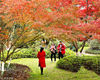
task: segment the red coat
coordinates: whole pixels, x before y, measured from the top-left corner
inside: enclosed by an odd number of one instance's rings
[[[65,48],[66,48],[64,44],[62,44],[61,51],[62,54],[65,54]],[[60,43],[57,48],[58,50],[58,54],[60,50]]]
[[[45,51],[40,52],[40,50],[37,55],[37,56],[39,60],[39,66],[43,68],[44,67],[46,67],[45,60],[45,55],[46,57]]]

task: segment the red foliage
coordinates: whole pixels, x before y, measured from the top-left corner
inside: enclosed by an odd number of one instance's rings
[[[74,40],[76,39],[77,41],[80,37],[80,39],[84,40],[91,35],[100,35],[100,20],[98,16],[99,16],[100,8],[100,1],[98,0],[88,0],[88,6],[87,8],[87,4],[86,0],[33,0],[29,1],[25,0],[2,0],[2,5],[0,9],[0,13],[8,14],[8,13],[10,14],[2,17],[8,21],[14,19],[12,22],[12,24],[15,23],[31,25],[31,27],[26,27],[25,30],[27,30],[31,28],[39,29],[41,28],[46,32],[50,34],[53,34],[57,36],[62,34],[67,35],[68,35],[69,39],[72,38]],[[90,17],[85,19],[86,20],[81,21],[80,18],[81,16],[83,19],[87,16],[91,16]],[[84,23],[84,21],[88,21],[88,23]],[[94,18],[95,16],[95,20]],[[92,18],[94,19],[91,19]]]
[[[77,12],[77,15],[78,13],[80,17],[86,17],[86,15],[91,16],[98,12],[100,12],[100,7],[99,9],[100,1],[100,0],[88,0],[88,2],[85,0],[79,0],[78,3],[79,7],[78,5],[79,9]],[[98,2],[98,3],[97,4],[97,2]]]

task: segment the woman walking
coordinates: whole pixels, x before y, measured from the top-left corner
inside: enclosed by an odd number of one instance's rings
[[[54,61],[57,61],[56,60],[56,53],[57,53],[55,44],[52,44],[50,49],[51,53],[51,61],[53,61],[52,59],[54,55]]]
[[[42,46],[40,50],[37,55],[37,56],[39,60],[39,64],[41,72],[41,75],[43,75],[43,68],[46,67],[45,61],[45,57],[46,55],[43,47]]]

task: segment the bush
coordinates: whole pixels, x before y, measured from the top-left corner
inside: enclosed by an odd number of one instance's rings
[[[13,58],[11,59],[23,58],[33,58],[34,57],[33,52],[34,51],[30,48],[25,48],[27,49],[23,48],[25,49],[20,49],[22,50],[18,52],[13,54],[11,57]]]
[[[82,66],[84,66],[86,69],[91,70],[98,74],[100,74],[100,56],[80,56],[82,57],[78,56],[67,56],[69,57],[64,57],[66,58],[60,59],[57,63],[57,67],[63,69],[68,70],[73,72],[77,72],[80,68]]]
[[[36,50],[38,51],[34,51],[30,48],[23,48],[25,49],[20,49],[22,50],[18,52],[13,54],[11,57],[13,58],[11,59],[24,58],[37,58],[37,56],[39,49]],[[50,58],[51,54],[50,50],[46,49],[45,50],[46,54],[46,58]]]
[[[86,56],[85,58],[84,56],[82,63],[83,61],[83,65],[86,69],[91,70],[98,74],[100,74],[100,56]]]
[[[80,68],[81,66],[81,61],[80,57],[74,56],[67,56],[69,57],[65,57],[57,62],[57,67],[63,69],[68,70],[73,72],[77,72]]]
[[[66,49],[65,57],[66,56],[75,56],[77,54],[75,52],[69,49]]]
[[[22,50],[18,52],[13,54],[12,59],[23,58],[37,58],[37,56],[39,49],[36,51],[34,51],[30,48],[24,48],[26,49],[22,49]],[[46,58],[49,58],[50,56],[50,51],[49,50],[45,50],[46,54]]]
[[[12,57],[12,59],[25,58],[37,58],[38,51],[41,49],[38,49],[35,51],[34,52],[32,48],[23,48],[25,49],[20,49],[22,50],[18,52],[13,54],[11,57]],[[66,49],[66,51],[65,56],[69,56],[76,55],[75,52],[69,49]],[[45,49],[44,51],[46,52],[46,58],[50,58],[51,57],[51,53],[49,49]],[[58,57],[58,53],[57,52],[56,57]]]
[[[90,48],[85,51],[85,52],[91,54],[100,54],[100,50],[94,50]]]
[[[96,62],[97,58],[95,57],[85,56],[83,57],[82,58],[82,63],[85,68],[89,70],[93,69],[92,68],[92,65]]]
[[[90,48],[94,50],[99,50],[100,48],[100,43],[96,38],[95,40],[91,40],[90,43]]]
[[[85,51],[86,53],[95,54],[100,54],[100,42],[99,41],[95,39],[96,40],[91,40],[90,43],[90,48]]]

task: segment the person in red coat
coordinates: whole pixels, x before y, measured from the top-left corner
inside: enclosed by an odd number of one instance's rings
[[[66,48],[64,44],[60,41],[60,42],[57,48],[58,50],[59,60],[61,57],[62,59],[65,53],[65,48]]]
[[[41,47],[40,51],[38,52],[37,56],[39,60],[39,64],[41,72],[41,75],[43,75],[43,68],[46,67],[45,61],[45,57],[46,55],[44,50],[45,49]]]

